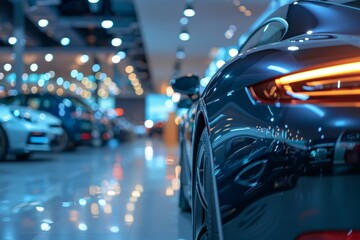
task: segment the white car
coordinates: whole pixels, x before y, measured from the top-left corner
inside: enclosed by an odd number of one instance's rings
[[[26,158],[31,152],[38,151],[51,151],[51,143],[59,138],[64,134],[61,125],[61,120],[55,117],[50,114],[27,108],[15,106],[9,106],[0,104],[0,160],[5,159],[7,154],[14,154],[19,158]]]

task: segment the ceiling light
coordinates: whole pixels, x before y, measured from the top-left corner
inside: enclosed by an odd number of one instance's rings
[[[85,63],[89,61],[89,56],[85,54],[84,54],[80,57],[80,61],[83,63]]]
[[[178,48],[177,52],[176,53],[176,58],[180,59],[184,59],[186,56],[185,52],[182,48]]]
[[[251,16],[252,14],[250,10],[246,10],[244,14],[246,15],[244,16]]]
[[[70,39],[67,37],[65,37],[60,40],[62,41],[60,41],[63,46],[66,46],[70,44]]]
[[[182,17],[180,20],[180,24],[184,25],[188,24],[189,21],[187,17]]]
[[[118,55],[114,55],[112,58],[112,62],[115,64],[119,63],[121,61],[121,57]]]
[[[93,3],[94,4],[99,2],[99,0],[88,0],[89,3]]]
[[[41,27],[46,27],[48,24],[49,23],[47,19],[41,19],[38,21],[38,25]]]
[[[78,71],[75,69],[74,69],[70,72],[70,76],[73,78],[76,78],[77,74],[78,76]]]
[[[35,63],[34,63],[30,65],[30,70],[34,72],[38,70],[38,65]]]
[[[190,34],[185,30],[183,30],[179,35],[179,39],[183,41],[188,41],[190,38]]]
[[[14,45],[17,41],[18,40],[14,37],[9,37],[8,42],[9,44]]]
[[[130,65],[129,65],[125,68],[125,72],[129,74],[133,72],[134,71],[134,67]]]
[[[118,47],[122,44],[122,40],[119,38],[113,38],[111,42],[111,43],[114,47]]]
[[[109,20],[103,20],[101,24],[102,27],[106,29],[108,29],[112,27],[113,25],[113,21]]]
[[[183,13],[185,15],[183,16],[189,17],[193,17],[195,15],[195,11],[192,7],[190,3],[188,3]]]
[[[11,64],[7,63],[6,63],[3,68],[4,68],[5,71],[10,71],[12,68]]]
[[[92,71],[94,72],[98,72],[100,69],[100,65],[98,64],[94,64],[92,67]]]
[[[121,59],[125,59],[126,55],[127,54],[123,51],[120,51],[117,53],[118,57],[119,55]]]
[[[239,11],[244,12],[247,10],[245,6],[240,6],[239,9]]]
[[[49,53],[45,55],[45,59],[47,62],[51,62],[53,59],[53,55]]]

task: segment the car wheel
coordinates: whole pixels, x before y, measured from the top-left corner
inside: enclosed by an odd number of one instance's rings
[[[16,158],[19,160],[25,160],[29,158],[30,157],[30,153],[23,153],[19,154],[16,154]]]
[[[185,196],[185,189],[186,189],[184,185],[186,180],[187,175],[186,174],[186,166],[184,166],[184,161],[185,161],[183,157],[183,150],[181,147],[180,152],[180,165],[181,169],[180,176],[180,180],[179,199],[179,207],[182,211],[187,212],[189,212],[191,209],[188,201]]]
[[[0,127],[0,161],[5,160],[7,154],[8,148],[8,142],[6,134],[2,127]]]
[[[220,219],[220,213],[218,205],[215,177],[213,173],[213,163],[211,151],[211,146],[208,133],[205,128],[202,133],[198,147],[197,154],[195,161],[193,176],[192,201],[193,239],[198,240],[218,240],[222,239]]]
[[[55,141],[50,145],[52,145],[51,147],[52,151],[58,153],[58,152],[62,152],[66,150],[69,144],[69,139],[68,134],[64,131],[62,135],[58,136]]]

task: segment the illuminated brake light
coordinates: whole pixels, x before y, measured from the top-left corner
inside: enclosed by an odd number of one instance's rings
[[[249,92],[257,103],[272,103],[281,102],[294,103],[308,101],[308,102],[325,103],[335,103],[338,105],[344,105],[344,103],[358,106],[360,103],[360,62],[357,58],[357,60],[349,63],[333,65],[334,66],[319,67],[316,69],[304,71],[277,78],[277,79],[260,83],[249,87]]]
[[[352,230],[348,231],[330,231],[314,232],[301,234],[296,240],[360,240],[360,231],[357,231]]]
[[[306,71],[282,77],[276,80],[278,83],[282,85],[289,84],[301,81],[304,81],[312,79],[316,79],[334,76],[335,75],[343,75],[356,73],[360,73],[360,62],[354,62],[352,63],[343,64],[327,67],[321,68],[313,70]]]
[[[82,133],[80,136],[81,139],[84,140],[91,140],[92,138],[91,133]]]

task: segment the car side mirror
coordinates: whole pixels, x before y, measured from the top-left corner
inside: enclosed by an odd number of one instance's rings
[[[179,93],[187,95],[192,98],[194,96],[199,94],[199,90],[200,84],[199,77],[195,75],[188,75],[184,76],[171,80],[170,83],[174,91]]]

